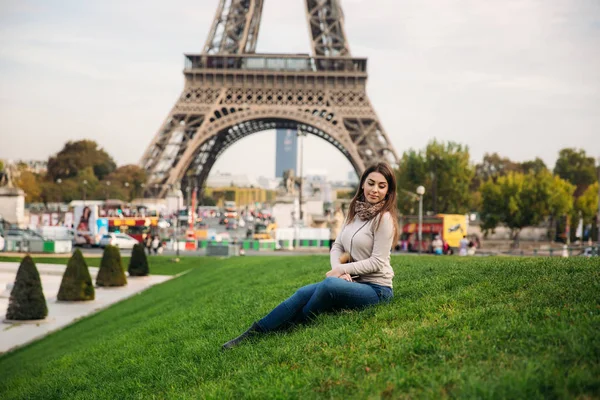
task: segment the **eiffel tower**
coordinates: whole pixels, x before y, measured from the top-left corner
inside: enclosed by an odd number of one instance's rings
[[[335,146],[350,162],[359,176],[369,164],[382,160],[397,166],[398,157],[373,108],[366,93],[367,73],[367,59],[351,56],[344,29],[344,19],[339,0],[306,0],[306,15],[311,37],[312,55],[260,54],[255,52],[264,0],[221,0],[202,54],[185,54],[184,76],[185,85],[182,93],[143,155],[139,165],[147,171],[149,180],[147,194],[164,198],[169,188],[190,185],[202,188],[215,161],[230,146],[246,136],[265,130],[287,128],[318,136]]]

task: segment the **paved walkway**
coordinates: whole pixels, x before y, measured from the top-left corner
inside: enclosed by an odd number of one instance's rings
[[[57,302],[57,295],[66,265],[44,264],[36,264],[42,281],[42,286],[48,308],[48,316],[45,322],[33,323],[21,323],[13,324],[3,322],[9,304],[10,290],[6,288],[14,283],[19,264],[15,262],[0,262],[0,322],[0,354],[14,349],[39,339],[52,332],[59,330],[84,316],[93,314],[117,302],[132,296],[156,284],[161,283],[173,278],[173,276],[151,275],[147,277],[128,278],[128,283],[125,287],[111,288],[95,288],[95,300],[82,302]],[[89,267],[90,273],[94,283],[99,268]]]

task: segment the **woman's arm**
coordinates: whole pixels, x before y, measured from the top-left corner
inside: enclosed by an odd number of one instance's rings
[[[378,228],[374,236],[374,240],[373,249],[370,257],[366,259],[346,264],[338,264],[337,267],[342,274],[358,275],[362,275],[380,271],[386,263],[390,254],[394,233],[394,225],[390,213],[385,213],[382,218]]]

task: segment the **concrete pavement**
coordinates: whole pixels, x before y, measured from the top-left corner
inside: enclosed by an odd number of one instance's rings
[[[61,329],[78,319],[95,313],[115,303],[139,293],[156,284],[162,283],[175,277],[173,276],[152,275],[145,277],[128,277],[128,283],[125,287],[109,288],[95,288],[95,300],[82,302],[60,302],[56,298],[65,269],[67,265],[43,264],[36,264],[41,277],[42,285],[48,308],[48,316],[46,320],[26,323],[8,323],[4,321],[10,297],[10,287],[14,282],[19,265],[19,262],[0,262],[0,322],[0,354],[10,351],[39,339],[50,333]],[[90,273],[94,283],[99,268],[89,267]]]

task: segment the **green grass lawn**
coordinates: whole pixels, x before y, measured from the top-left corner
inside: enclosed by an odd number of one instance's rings
[[[600,261],[591,259],[415,257],[393,257],[395,294],[393,302],[364,310],[319,316],[313,324],[285,333],[273,334],[224,353],[219,346],[238,334],[303,285],[321,280],[329,267],[327,256],[295,257],[241,257],[229,259],[183,258],[179,265],[193,271],[100,312],[28,346],[0,357],[0,399],[152,398],[343,398],[600,398]],[[171,268],[166,258],[150,258],[152,271]]]
[[[156,275],[174,275],[196,267],[201,264],[206,265],[207,262],[211,263],[214,260],[218,260],[218,257],[208,257],[204,258],[196,257],[181,257],[178,263],[172,263],[173,256],[147,256],[151,267],[150,273]],[[69,257],[47,257],[33,256],[35,263],[54,264],[66,265],[68,261]],[[101,257],[91,257],[85,259],[89,267],[100,267]],[[0,262],[20,262],[22,257],[10,257],[0,256]],[[127,270],[130,257],[122,257],[123,268]]]

